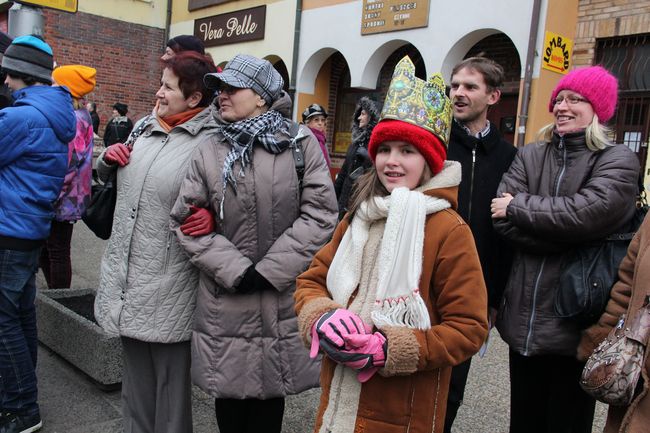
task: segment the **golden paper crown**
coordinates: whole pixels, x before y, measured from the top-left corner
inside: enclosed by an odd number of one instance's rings
[[[432,74],[427,82],[415,77],[415,67],[409,57],[405,55],[396,66],[388,90],[381,114],[380,120],[387,119],[398,120],[415,125],[433,133],[448,147],[452,118],[452,108],[450,99],[445,95],[445,83],[440,73]]]

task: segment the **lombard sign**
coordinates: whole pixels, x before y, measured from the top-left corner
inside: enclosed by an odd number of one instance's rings
[[[14,2],[24,4],[30,6],[36,6],[49,8],[71,13],[76,13],[78,9],[78,0],[13,0]]]
[[[554,33],[546,31],[542,60],[542,68],[563,74],[567,74],[571,63],[571,56],[573,41],[570,39]]]
[[[264,39],[265,29],[266,5],[262,6],[218,15],[196,20],[194,24],[194,35],[202,40],[206,47],[223,45],[248,41]]]
[[[361,34],[364,35],[394,31],[423,27],[428,26],[428,21],[430,0],[363,0],[362,18],[361,27]]]

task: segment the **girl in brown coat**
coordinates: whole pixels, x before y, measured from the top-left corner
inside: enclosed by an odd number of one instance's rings
[[[630,245],[626,256],[621,263],[618,275],[619,279],[612,289],[611,296],[605,311],[597,323],[584,331],[578,350],[578,357],[581,361],[585,361],[600,342],[604,340],[621,315],[627,312],[627,317],[634,317],[638,311],[644,307],[650,293],[650,218],[646,218]],[[610,406],[604,433],[642,433],[647,432],[650,425],[650,398],[648,394],[650,375],[650,363],[647,349],[644,367],[642,371],[643,385],[629,406],[622,407]]]
[[[338,227],[331,242],[317,254],[310,268],[298,278],[295,296],[300,332],[306,344],[311,343],[313,357],[320,346],[324,353],[321,374],[322,395],[315,432],[349,433],[358,432],[442,432],[451,367],[465,360],[477,351],[487,335],[487,300],[480,265],[470,230],[454,210],[460,178],[460,164],[444,161],[451,117],[450,104],[444,93],[444,84],[438,75],[427,83],[438,91],[426,107],[421,98],[399,96],[401,102],[407,101],[411,114],[429,110],[426,115],[412,119],[396,120],[396,94],[401,90],[394,83],[410,86],[406,94],[415,95],[424,82],[407,77],[412,64],[406,58],[397,66],[380,121],[371,136],[369,151],[375,167],[361,178],[350,212]]]

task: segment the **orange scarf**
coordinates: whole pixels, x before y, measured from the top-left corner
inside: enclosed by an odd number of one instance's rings
[[[162,118],[156,114],[156,116],[161,126],[168,132],[174,127],[181,124],[186,122],[194,117],[199,113],[205,109],[205,107],[198,107],[193,109],[192,109],[179,113]],[[156,111],[157,114],[157,108]]]

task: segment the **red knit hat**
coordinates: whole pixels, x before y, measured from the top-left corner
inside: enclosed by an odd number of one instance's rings
[[[378,146],[382,143],[388,141],[402,141],[407,142],[415,146],[425,159],[434,175],[438,174],[442,169],[446,157],[447,151],[446,147],[443,143],[437,136],[421,127],[403,121],[386,119],[379,122],[373,129],[368,146],[368,151],[374,163],[376,157]]]
[[[574,69],[562,78],[554,89],[549,102],[549,112],[553,112],[554,102],[559,92],[563,90],[571,90],[588,100],[601,123],[605,123],[612,118],[617,104],[617,91],[618,83],[616,78],[601,66],[594,66],[584,68]]]

